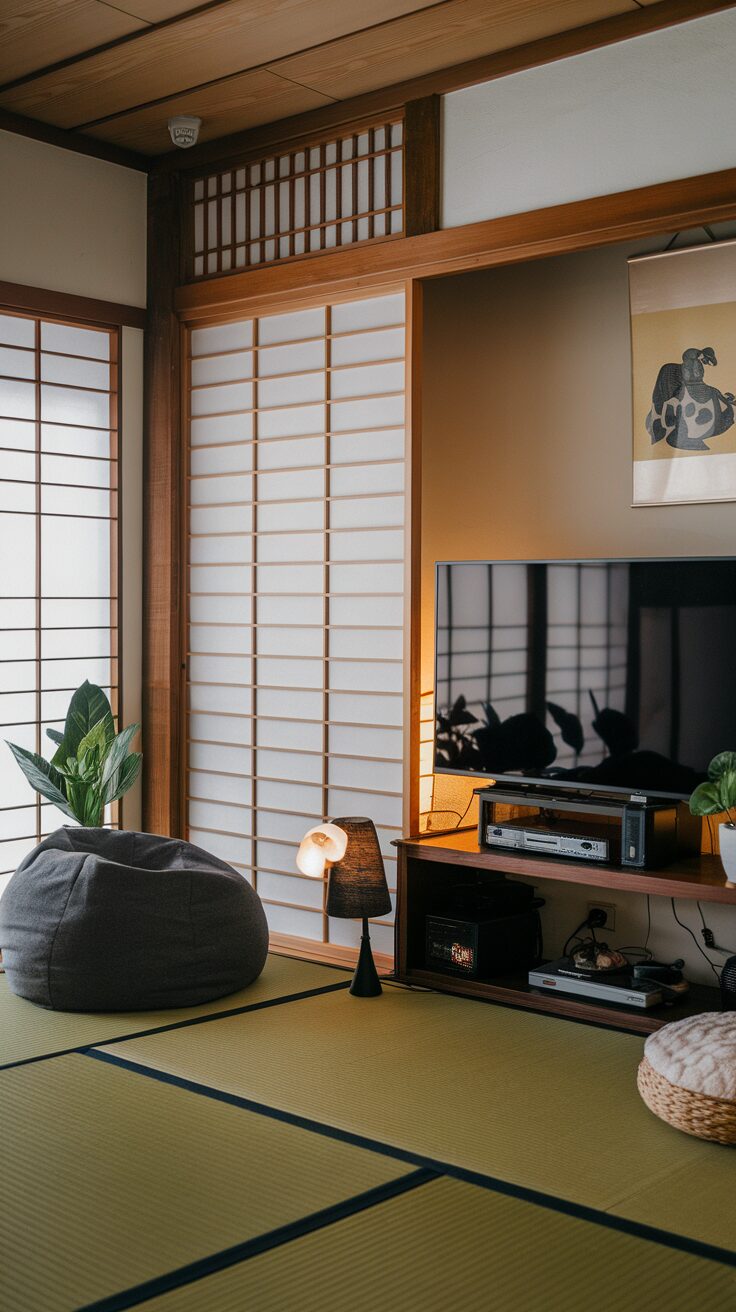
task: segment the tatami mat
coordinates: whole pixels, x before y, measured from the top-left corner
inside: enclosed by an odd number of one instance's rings
[[[0,1066],[86,1045],[118,1039],[128,1034],[269,1000],[282,996],[349,981],[346,972],[294,959],[270,955],[263,973],[257,981],[247,989],[198,1007],[129,1013],[72,1013],[47,1010],[16,996],[10,991],[6,976],[0,973]]]
[[[398,1162],[143,1078],[78,1053],[0,1072],[3,1137],[0,1213],[0,1308],[5,1312],[66,1312],[154,1277],[407,1174],[410,1169]]]
[[[612,1312],[641,1307],[656,1312],[733,1311],[736,1294],[736,1271],[711,1262],[450,1180],[442,1179],[243,1263],[144,1303],[142,1312],[312,1312],[374,1312],[377,1307],[400,1312],[545,1312]]]
[[[450,997],[387,987],[379,1000],[361,1000],[341,992],[305,1000],[295,1005],[131,1041],[117,1051],[125,1058],[407,1150],[581,1204],[666,1228],[707,1243],[736,1247],[726,1231],[732,1217],[732,1151],[677,1133],[650,1115],[638,1096],[635,1080],[643,1042],[638,1037]],[[679,1196],[667,1211],[673,1188]]]

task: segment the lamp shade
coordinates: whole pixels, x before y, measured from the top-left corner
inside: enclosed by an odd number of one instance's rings
[[[347,848],[344,857],[332,866],[329,875],[326,905],[326,914],[340,918],[371,918],[386,914],[392,909],[377,832],[372,821],[366,817],[349,817],[333,820],[332,823],[347,834]]]
[[[340,860],[345,854],[348,836],[334,824],[324,823],[309,830],[301,842],[296,859],[297,866],[302,874],[315,878],[323,878],[327,864]]]

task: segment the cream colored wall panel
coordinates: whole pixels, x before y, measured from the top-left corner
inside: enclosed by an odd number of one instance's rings
[[[346,302],[334,306],[332,310],[332,331],[335,335],[362,329],[381,328],[389,326],[403,326],[405,315],[405,302],[403,294],[399,293],[384,297],[378,297],[357,301]]]
[[[326,440],[323,436],[289,439],[261,443],[259,450],[259,468],[263,470],[323,466],[325,462],[325,452]]]
[[[251,623],[252,605],[251,598],[238,596],[199,595],[189,597],[189,607],[190,621],[196,623],[247,624]]]
[[[401,444],[402,454],[393,458],[390,463],[378,463],[379,457],[372,451],[358,448],[351,451],[352,463],[343,468],[332,469],[331,478],[331,491],[333,496],[361,495],[400,492],[404,490],[405,472],[402,437]],[[359,442],[359,438],[350,438],[350,442]],[[370,462],[367,468],[364,463],[366,459]],[[373,454],[375,463],[370,461]]]
[[[194,328],[190,336],[191,352],[193,356],[242,350],[251,346],[253,342],[253,321],[246,320],[205,328]]]
[[[291,595],[286,594],[282,596],[261,596],[257,598],[256,605],[257,622],[259,626],[300,625],[322,625],[324,606],[322,597]]]
[[[248,501],[252,495],[252,478],[248,476],[234,477],[228,474],[206,476],[191,479],[190,497],[193,505],[214,505]]]
[[[354,530],[332,530],[330,540],[330,550],[331,560],[344,562],[366,560],[388,561],[402,559],[404,550],[404,537],[403,528],[394,530],[377,530],[362,532]]]
[[[334,337],[331,348],[332,367],[353,364],[364,364],[368,362],[399,359],[403,362],[405,349],[405,333],[403,328],[394,328]]]
[[[218,802],[231,802],[250,807],[252,800],[252,779],[230,775],[221,771],[216,773],[196,770],[191,770],[189,778],[189,793],[191,797]]]
[[[251,472],[253,465],[253,450],[252,443],[231,443],[221,446],[213,446],[202,449],[195,448],[191,454],[191,475],[196,476],[206,474]]]
[[[247,686],[238,686],[231,684],[201,683],[192,682],[190,686],[189,705],[192,712],[209,712],[240,716],[250,716],[252,704],[252,690]]]
[[[393,596],[331,596],[329,603],[330,622],[334,626],[352,626],[359,625],[383,626],[387,625],[401,627],[404,619],[404,597],[398,594]]]
[[[272,627],[261,625],[258,630],[258,649],[260,658],[266,655],[285,655],[307,657],[322,657],[324,653],[324,632],[322,628]]]
[[[191,392],[190,405],[192,415],[198,417],[249,410],[253,407],[253,385],[249,381],[240,383],[228,383],[196,389]]]
[[[258,540],[257,549],[257,558],[259,563],[275,563],[290,564],[296,559],[305,562],[321,561],[324,553],[324,538],[322,534],[304,533],[300,534],[262,534]]]
[[[216,745],[206,742],[197,741],[192,738],[189,748],[189,763],[193,770],[210,770],[230,775],[241,780],[249,780],[252,775],[252,754],[248,746]]]
[[[191,382],[193,387],[247,380],[253,376],[253,351],[236,351],[225,355],[192,359],[191,368]]]
[[[321,813],[322,800],[320,787],[291,782],[286,783],[259,778],[257,782],[258,792],[258,806],[256,818],[256,835],[274,838],[292,838],[299,842],[309,824],[304,825],[303,821]]]
[[[220,714],[208,714],[191,712],[189,718],[189,738],[204,742],[232,744],[240,746],[248,745],[251,730],[249,718],[224,713]]]
[[[192,446],[200,445],[211,446],[222,443],[236,443],[253,440],[253,415],[249,413],[211,416],[193,419],[190,426],[191,442]]]
[[[355,529],[361,527],[371,528],[395,526],[402,526],[404,517],[404,496],[375,497],[363,495],[354,497],[343,497],[335,500],[332,505],[331,524],[333,529]],[[359,478],[355,479],[359,487]]]
[[[252,832],[252,814],[250,808],[231,804],[202,801],[190,797],[189,806],[189,821],[191,826],[212,830],[248,837]]]
[[[325,526],[325,509],[323,501],[317,499],[310,501],[295,501],[271,504],[261,503],[258,509],[259,532],[321,529]]]
[[[229,564],[243,564],[252,562],[252,541],[249,535],[241,534],[232,534],[224,536],[211,536],[199,537],[193,536],[190,545],[190,560],[193,565],[216,563]]]
[[[400,727],[403,723],[403,709],[401,697],[381,695],[331,692],[329,696],[329,716],[330,724],[357,724],[378,725],[388,727]]]
[[[330,658],[339,658],[382,660],[386,659],[400,661],[403,657],[403,632],[399,629],[374,629],[366,628],[344,629],[337,628],[330,631]]]

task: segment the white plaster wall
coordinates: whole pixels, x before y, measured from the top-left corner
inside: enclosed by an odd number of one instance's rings
[[[146,290],[146,177],[143,173],[0,130],[0,280],[144,307]]]
[[[733,167],[736,163],[733,125],[736,118],[736,9],[732,9],[541,67],[461,90],[443,98],[442,226],[451,227]]]

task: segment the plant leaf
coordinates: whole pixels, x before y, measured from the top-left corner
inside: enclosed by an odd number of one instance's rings
[[[83,824],[88,827],[97,827],[101,824],[103,807],[102,800],[96,789],[92,787],[88,787],[84,792],[83,803]]]
[[[713,782],[717,781],[727,772],[731,772],[736,771],[736,752],[730,751],[723,751],[715,756],[711,761],[707,771],[709,780]]]
[[[692,814],[702,816],[717,814],[723,810],[718,787],[715,783],[704,782],[695,789],[689,800],[689,807]]]
[[[108,795],[108,791],[105,792],[104,799],[106,804],[116,801],[126,793],[136,780],[140,771],[142,760],[142,753],[133,753],[123,761],[118,781],[114,791]]]
[[[557,704],[547,701],[547,709],[560,730],[563,741],[577,753],[582,751],[584,744],[584,735],[581,723],[578,717]]]
[[[66,719],[63,738],[51,763],[56,766],[64,762],[70,756],[76,756],[80,744],[91,729],[101,721],[105,720],[105,735],[107,740],[111,742],[115,732],[110,704],[104,692],[97,686],[85,681],[74,693],[69,706]]]
[[[70,806],[63,788],[63,780],[52,764],[37,754],[9,742],[7,744],[28,781],[35,790],[48,800],[52,802],[65,814],[74,819],[78,818]]]
[[[719,796],[722,810],[728,810],[736,806],[736,768],[732,768],[727,770],[720,776],[715,785]]]
[[[105,802],[109,802],[119,786],[121,769],[126,758],[131,741],[141,726],[136,722],[123,730],[114,740],[109,749],[105,761],[101,779],[101,789]]]
[[[52,728],[47,728],[46,733],[49,739],[53,742],[59,745],[63,742],[63,732]]]
[[[108,738],[107,717],[103,717],[88,731],[77,746],[76,755],[81,767],[84,756],[96,749],[100,749],[102,758],[102,749],[106,749],[114,740]]]

